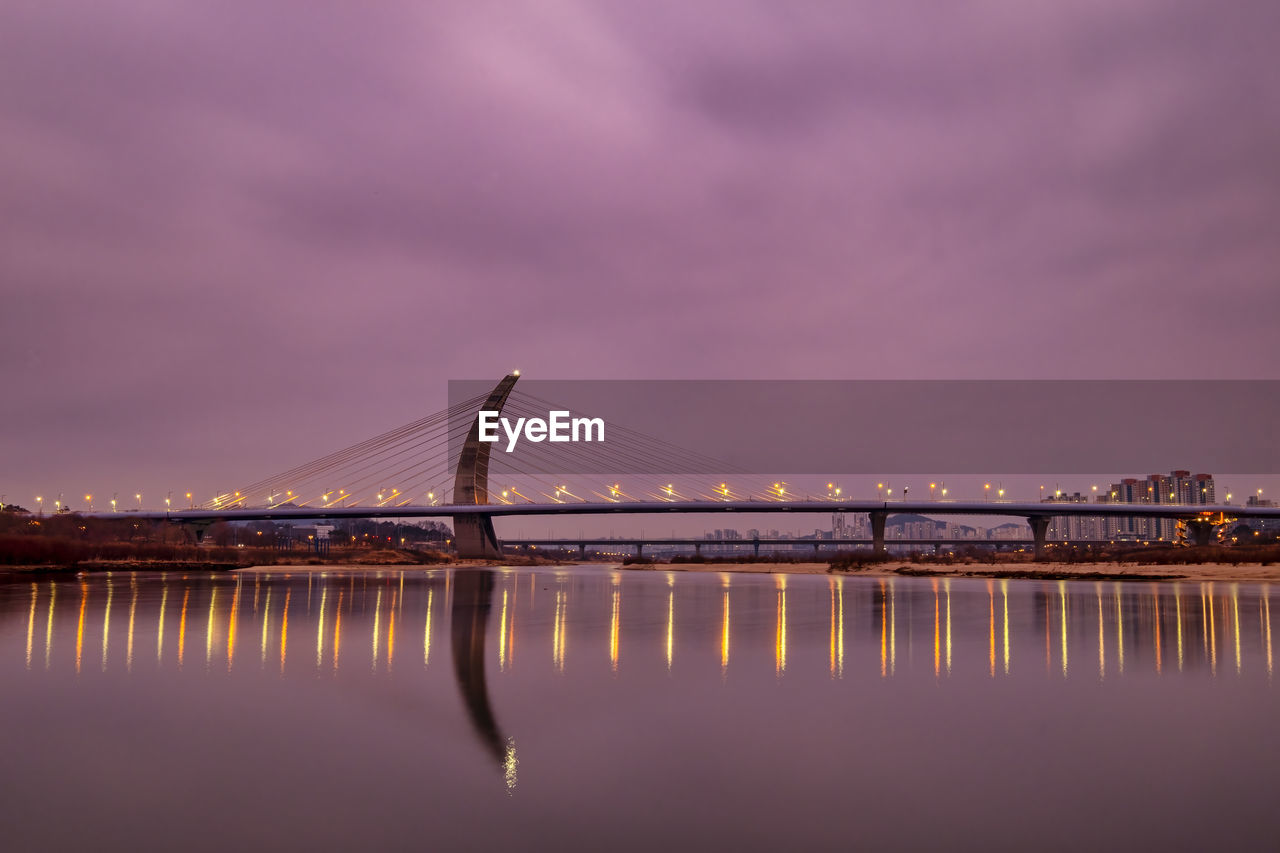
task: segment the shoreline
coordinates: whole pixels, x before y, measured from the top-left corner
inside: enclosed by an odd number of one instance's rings
[[[1257,582],[1280,581],[1280,565],[1243,564],[1235,565],[1216,563],[1166,565],[1141,563],[1125,564],[1095,563],[1041,563],[932,565],[892,561],[848,570],[830,570],[829,563],[726,563],[632,564],[618,566],[624,570],[653,571],[677,571],[711,573],[728,572],[751,574],[826,574],[836,577],[906,577],[1097,581],[1202,581]]]
[[[758,574],[822,574],[837,577],[900,577],[1013,579],[1020,580],[1125,581],[1165,582],[1169,581],[1280,582],[1280,565],[1207,563],[1201,564],[1028,563],[931,565],[890,560],[857,568],[833,570],[828,562],[659,563],[636,563],[606,562],[589,564],[620,571]],[[430,571],[487,568],[528,568],[588,565],[583,563],[553,561],[533,563],[493,560],[452,561],[433,564],[412,563],[320,564],[268,564],[244,565],[211,561],[100,561],[72,566],[38,565],[0,567],[0,576],[67,575],[143,572],[186,572],[301,573],[326,572]]]

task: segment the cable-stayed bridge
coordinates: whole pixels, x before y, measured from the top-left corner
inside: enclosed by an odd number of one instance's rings
[[[667,471],[671,474],[629,478],[627,484],[600,475],[565,482],[564,471],[581,470],[580,445],[539,444],[536,456],[491,452],[494,443],[481,440],[478,412],[489,411],[516,418],[535,418],[564,407],[515,391],[519,373],[505,376],[490,393],[459,401],[442,410],[359,443],[221,494],[188,509],[130,513],[131,517],[160,518],[196,526],[198,536],[215,521],[339,519],[348,518],[451,518],[458,555],[470,558],[499,558],[503,551],[493,526],[494,517],[525,516],[752,513],[864,513],[870,518],[872,549],[884,553],[887,516],[904,513],[1022,518],[1030,524],[1037,557],[1043,556],[1050,519],[1065,516],[1175,519],[1184,523],[1196,544],[1209,544],[1215,527],[1235,518],[1280,518],[1280,508],[1195,504],[1142,504],[849,500],[834,486],[825,497],[797,496],[784,482],[755,482],[752,473],[617,424],[609,424],[609,442],[591,446],[593,470]]]

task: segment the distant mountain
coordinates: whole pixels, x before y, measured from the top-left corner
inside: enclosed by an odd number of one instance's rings
[[[889,516],[885,526],[896,526],[916,522],[936,522],[936,520],[926,516],[910,513],[904,513],[900,514],[893,514]]]

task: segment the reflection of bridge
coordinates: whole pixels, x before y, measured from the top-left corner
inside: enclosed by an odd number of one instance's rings
[[[213,499],[200,508],[161,512],[130,512],[129,517],[162,519],[194,525],[199,536],[215,521],[338,519],[349,518],[451,518],[460,557],[499,558],[503,551],[493,526],[494,517],[568,515],[762,513],[865,513],[870,521],[873,551],[886,552],[885,524],[890,514],[1021,517],[1030,524],[1037,558],[1044,557],[1048,527],[1055,516],[1173,519],[1184,523],[1195,544],[1209,544],[1215,527],[1236,518],[1278,518],[1280,508],[1195,504],[1161,504],[914,501],[850,501],[839,498],[839,489],[825,500],[795,499],[778,484],[758,494],[736,491],[724,482],[692,499],[673,484],[635,495],[616,485],[576,491],[561,483],[539,492],[546,500],[533,500],[514,486],[495,491],[490,488],[490,443],[480,441],[477,410],[502,412],[511,399],[518,372],[505,377],[485,399],[469,400],[420,421]],[[422,488],[432,482],[416,460],[425,450],[461,442],[456,464],[446,461],[442,474],[452,483],[452,502],[443,504],[444,487]],[[673,465],[687,464],[691,456],[656,439],[639,436],[636,449],[624,450],[618,459],[651,453]],[[409,478],[404,490],[371,485],[395,477]],[[330,487],[333,480],[352,482],[351,489]],[[427,501],[414,502],[417,494],[425,494]],[[963,544],[966,540],[946,540],[946,544]],[[693,459],[704,466],[715,460]],[[264,501],[259,507],[250,506],[253,499]]]

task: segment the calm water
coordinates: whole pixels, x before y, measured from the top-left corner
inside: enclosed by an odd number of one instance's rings
[[[129,574],[0,584],[0,720],[6,743],[0,811],[7,850],[120,847],[227,849],[228,845],[325,848],[797,849],[865,846],[981,848],[1274,848],[1280,824],[1273,801],[1280,778],[1279,692],[1273,678],[1271,591],[1258,585],[1077,583],[625,572],[585,567],[468,572]]]

